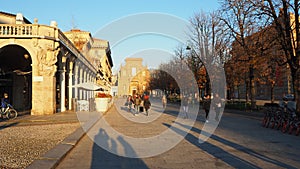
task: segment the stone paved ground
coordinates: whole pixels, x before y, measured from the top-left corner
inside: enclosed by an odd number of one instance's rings
[[[194,168],[276,168],[300,168],[300,162],[299,156],[300,154],[299,137],[283,134],[277,131],[261,127],[258,118],[250,118],[246,116],[234,114],[227,114],[223,117],[219,127],[212,136],[203,144],[198,144],[198,138],[204,123],[203,112],[201,109],[198,120],[184,139],[180,140],[178,144],[169,150],[151,157],[135,158],[122,157],[126,155],[137,155],[146,151],[145,147],[138,147],[128,141],[128,137],[141,138],[154,136],[167,130],[173,124],[178,112],[178,107],[169,107],[167,111],[161,113],[159,104],[154,102],[149,116],[142,114],[135,116],[124,108],[122,99],[120,102],[116,102],[115,106],[103,117],[106,121],[100,120],[76,146],[57,167],[59,169],[75,169],[102,168],[106,169],[135,168],[165,169]],[[152,148],[147,151],[153,151],[163,149],[168,145],[158,144]],[[183,131],[184,125],[178,126],[172,130],[180,135]],[[114,135],[112,130],[106,128],[105,123],[109,124],[113,129],[122,135]],[[97,145],[99,144],[104,145],[105,149]],[[115,155],[116,152],[123,156]]]
[[[7,121],[2,119],[0,122],[0,168],[10,169],[14,169],[25,168],[31,163],[56,145],[77,129],[80,125],[74,113],[59,113],[55,115],[43,116],[33,116],[27,115],[21,116],[16,119]]]
[[[177,146],[174,146],[169,150],[153,157],[137,158],[128,158],[119,156],[108,152],[108,151],[101,148],[90,139],[98,138],[107,141],[109,151],[122,152],[128,155],[131,153],[136,153],[132,145],[125,141],[125,139],[115,138],[108,129],[100,128],[104,122],[100,120],[88,133],[72,151],[66,157],[57,168],[59,169],[74,168],[122,168],[169,168],[192,168],[196,169],[201,168],[233,168],[221,160],[200,149],[195,145],[198,141],[196,132],[191,132],[189,136],[192,140],[182,139]],[[102,118],[118,132],[130,137],[138,138],[155,136],[167,130],[169,126],[176,118],[176,113],[179,108],[170,108],[168,112],[163,114],[159,112],[161,109],[160,105],[154,103],[152,106],[149,117],[142,113],[137,116],[135,116],[122,106],[123,101],[121,100],[120,102],[116,101],[115,106]],[[163,145],[157,145],[157,149],[164,149]],[[198,123],[199,127],[201,127],[203,123]],[[134,122],[136,120],[140,121],[138,123]]]

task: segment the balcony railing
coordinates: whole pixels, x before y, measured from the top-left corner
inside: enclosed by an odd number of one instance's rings
[[[82,54],[74,45],[58,28],[50,26],[37,24],[0,24],[0,39],[7,38],[38,38],[47,39],[51,40],[58,41],[62,44],[72,52],[74,56],[91,69],[93,69],[96,73],[96,69],[94,67]]]
[[[44,25],[34,24],[0,24],[0,38],[11,37],[50,37],[54,38],[57,37],[56,33],[58,29],[54,27]]]
[[[20,36],[29,35],[33,35],[32,30],[32,25],[1,25],[0,28],[0,35],[5,35],[9,36],[14,35],[22,35]]]

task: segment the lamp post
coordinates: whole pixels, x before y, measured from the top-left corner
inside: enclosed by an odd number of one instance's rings
[[[193,46],[187,45],[186,48],[187,51],[190,51],[191,59],[192,59],[192,63],[191,68],[197,81],[198,81],[198,77],[199,79],[197,72],[197,68],[200,68],[196,66],[195,58],[196,59],[194,56],[196,55],[200,60],[200,56],[197,53],[192,47]],[[202,91],[204,87],[205,92],[205,94],[211,93],[210,92],[210,81],[206,68],[205,69],[206,73],[205,74],[205,82],[202,84],[199,85],[204,86],[201,88],[200,89],[200,94],[202,94]]]

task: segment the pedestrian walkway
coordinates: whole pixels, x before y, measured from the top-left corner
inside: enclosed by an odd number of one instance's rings
[[[58,166],[57,169],[96,168],[107,168],[111,169],[128,168],[164,168],[168,169],[179,168],[232,168],[221,160],[213,157],[197,147],[198,143],[198,138],[199,133],[192,131],[188,132],[188,125],[193,126],[191,119],[187,119],[180,113],[180,107],[177,105],[168,105],[167,110],[163,109],[159,102],[152,101],[149,116],[146,116],[145,112],[141,112],[138,116],[133,116],[134,111],[129,111],[124,105],[124,100],[115,100],[115,104],[113,108],[90,129],[80,142],[65,158]],[[197,127],[201,128],[204,123],[197,123]],[[185,139],[185,134],[192,140]],[[167,134],[166,138],[163,134]]]
[[[185,119],[179,105],[173,105],[169,104],[165,110],[159,100],[152,100],[152,105],[149,112],[149,116],[146,116],[145,112],[140,112],[137,117],[133,115],[134,111],[130,111],[124,105],[125,99],[117,99],[111,109],[105,113],[93,112],[63,112],[52,115],[38,116],[23,115],[14,120],[4,121],[0,121],[0,134],[7,128],[24,127],[24,131],[31,126],[43,126],[48,124],[52,126],[59,124],[78,124],[74,131],[66,136],[59,143],[43,154],[34,160],[28,168],[52,168],[58,165],[58,168],[161,168],[223,168],[240,167],[253,168],[251,163],[261,163],[254,157],[250,163],[246,160],[238,158],[242,155],[247,156],[252,155],[239,150],[243,146],[236,143],[230,138],[225,138],[226,134],[222,129],[218,131],[206,143],[200,144],[198,141],[199,135],[205,123],[204,112],[200,110],[195,124],[191,119]],[[32,137],[39,137],[37,132],[31,132]],[[234,119],[236,115],[229,118]],[[167,135],[161,137],[162,133]],[[234,114],[239,114],[239,112],[234,112]],[[194,108],[191,104],[190,109]],[[61,133],[67,130],[63,129]],[[231,121],[229,124],[234,125]],[[234,135],[233,140],[237,137]],[[245,147],[241,149],[249,149]],[[157,144],[159,140],[161,143]]]

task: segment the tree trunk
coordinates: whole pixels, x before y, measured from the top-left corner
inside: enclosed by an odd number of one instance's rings
[[[299,99],[300,93],[300,69],[295,69],[291,68],[292,84],[293,84],[294,94],[296,105],[296,114],[297,114],[299,118],[300,116],[300,97]]]
[[[256,109],[256,105],[255,94],[255,84],[254,86],[255,83],[253,78],[251,78],[250,83],[250,92],[251,106],[251,110],[252,110]]]
[[[271,84],[271,103],[274,103],[274,99],[275,101],[274,96],[274,84]]]

